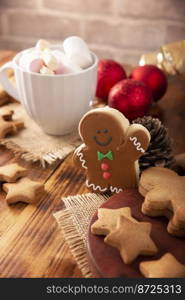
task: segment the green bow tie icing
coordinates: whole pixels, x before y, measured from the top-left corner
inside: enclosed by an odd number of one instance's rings
[[[113,155],[112,151],[109,151],[105,154],[104,154],[101,152],[97,151],[98,160],[103,160],[101,159],[108,158],[109,160],[113,160]]]

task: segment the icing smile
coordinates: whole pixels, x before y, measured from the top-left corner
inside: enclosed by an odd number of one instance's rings
[[[105,142],[103,142],[99,141],[97,137],[95,135],[93,138],[98,145],[101,146],[107,146],[111,143],[112,139],[111,135]]]

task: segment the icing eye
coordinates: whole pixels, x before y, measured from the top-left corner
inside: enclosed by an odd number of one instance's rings
[[[108,133],[108,130],[106,129],[102,132],[107,133]]]
[[[101,133],[101,130],[97,130],[96,133],[99,134]]]

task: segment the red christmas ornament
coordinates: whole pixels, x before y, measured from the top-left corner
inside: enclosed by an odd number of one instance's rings
[[[147,65],[143,66],[140,66],[134,69],[129,77],[135,80],[141,81],[145,83],[151,90],[153,98],[154,101],[158,101],[165,93],[167,89],[167,80],[165,75],[164,72],[157,67],[153,65]]]
[[[114,108],[120,111],[121,112],[131,121],[137,118],[138,117],[142,117],[148,113],[152,102],[152,97],[150,89],[142,82],[137,81],[132,79],[127,79],[121,81],[114,85],[110,91],[108,101],[109,106]]]
[[[97,85],[96,96],[101,99],[105,101],[107,101],[108,95],[110,90],[113,86],[116,83],[121,80],[126,78],[126,74],[124,68],[118,63],[112,60],[104,59],[102,60],[100,60],[98,66],[98,76]]]

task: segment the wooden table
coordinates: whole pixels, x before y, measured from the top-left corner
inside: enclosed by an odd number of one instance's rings
[[[61,209],[62,205],[61,197],[86,192],[84,173],[74,168],[70,154],[65,160],[56,162],[53,166],[43,169],[37,164],[31,164],[15,158],[11,152],[0,146],[0,166],[13,161],[18,161],[21,165],[29,168],[29,175],[31,179],[39,180],[45,183],[47,193],[36,206],[31,205],[19,204],[8,206],[5,200],[5,195],[2,191],[0,194],[0,277],[83,277],[75,262],[52,214]],[[169,133],[174,140],[174,149],[175,153],[185,152],[185,82],[177,80],[173,80],[165,97],[159,104],[164,113],[164,123],[169,129]],[[7,52],[0,52],[0,64],[13,54]]]

